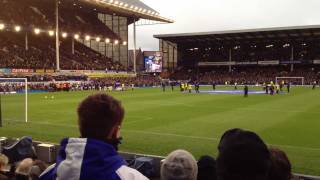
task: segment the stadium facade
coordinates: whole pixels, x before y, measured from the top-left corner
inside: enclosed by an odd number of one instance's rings
[[[297,26],[295,27],[288,27],[240,30],[196,33],[168,34],[154,35],[154,37],[159,39],[159,44],[160,50],[163,54],[163,67],[165,71],[173,71],[178,67],[201,68],[211,68],[213,67],[228,68],[231,72],[233,67],[240,66],[278,66],[280,65],[287,66],[289,70],[293,71],[295,67],[302,66],[320,66],[320,26]]]

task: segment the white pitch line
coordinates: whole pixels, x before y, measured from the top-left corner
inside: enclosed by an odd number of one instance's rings
[[[169,133],[162,133],[146,131],[134,130],[124,130],[126,129],[120,131],[131,133],[143,134],[159,136],[167,136],[184,138],[195,139],[206,140],[219,142],[220,138],[216,138],[212,137],[213,138],[208,137],[198,136],[192,136],[184,135]],[[270,146],[274,146],[292,149],[299,149],[315,151],[320,151],[320,148],[305,147],[288,145],[269,144],[266,145]],[[74,128],[78,128],[78,126],[74,125],[68,125],[55,123],[41,122],[28,122],[30,123],[42,125],[47,125],[63,127]]]
[[[220,141],[220,138],[213,138],[198,136],[191,136],[183,135],[168,133],[161,133],[145,131],[129,130],[123,130],[121,131],[128,132],[136,133],[141,134],[146,134],[160,136],[170,136],[186,138],[193,139],[198,139],[205,140],[216,141],[216,142]],[[296,149],[302,149],[316,151],[320,151],[320,148],[301,147],[299,146],[285,145],[269,144],[266,145],[271,146],[276,146],[285,148]]]
[[[146,118],[141,118],[141,120],[129,121],[124,123],[125,125],[138,123],[141,122],[148,121],[154,119],[151,117],[144,117]]]

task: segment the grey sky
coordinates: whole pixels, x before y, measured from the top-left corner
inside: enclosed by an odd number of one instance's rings
[[[289,26],[312,25],[320,24],[320,0],[140,0],[159,12],[161,16],[173,19],[176,23],[163,25],[145,26],[141,26],[137,27],[137,47],[140,47],[144,50],[158,50],[158,40],[153,38],[154,34],[182,33],[193,32],[232,30],[257,28],[278,27]],[[130,27],[129,36],[129,48],[132,48],[132,27]]]

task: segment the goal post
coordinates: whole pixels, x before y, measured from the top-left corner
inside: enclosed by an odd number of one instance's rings
[[[0,127],[6,119],[13,119],[13,121],[21,121],[21,120],[27,123],[28,121],[28,82],[27,78],[0,78],[0,97],[1,95],[0,102]],[[11,117],[6,117],[6,116],[10,116]],[[20,114],[18,113],[21,112]]]
[[[301,82],[301,85],[304,85],[305,83],[305,78],[303,77],[276,77],[275,81],[278,85],[280,83],[278,82],[282,80],[287,81],[292,81],[297,82],[297,80]]]

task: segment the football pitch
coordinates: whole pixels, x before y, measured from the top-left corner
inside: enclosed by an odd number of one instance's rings
[[[257,132],[268,145],[278,147],[287,153],[293,165],[293,172],[315,175],[320,175],[320,89],[313,90],[308,87],[293,87],[291,93],[271,96],[262,94],[252,95],[245,99],[243,95],[221,94],[208,94],[202,93],[198,94],[180,93],[177,87],[173,93],[168,88],[165,93],[158,88],[147,88],[124,92],[113,92],[109,94],[121,100],[126,112],[122,129],[123,143],[120,147],[120,151],[164,156],[173,150],[181,148],[190,151],[197,157],[207,154],[215,157],[217,153],[217,145],[223,132],[231,128],[241,128]],[[84,91],[80,92],[32,93],[28,95],[29,123],[23,123],[23,95],[2,95],[2,104],[3,126],[0,130],[0,136],[11,137],[18,137],[29,135],[35,140],[58,143],[63,137],[78,137],[76,109],[79,102],[88,95],[97,91]],[[229,87],[218,87],[224,89]]]

